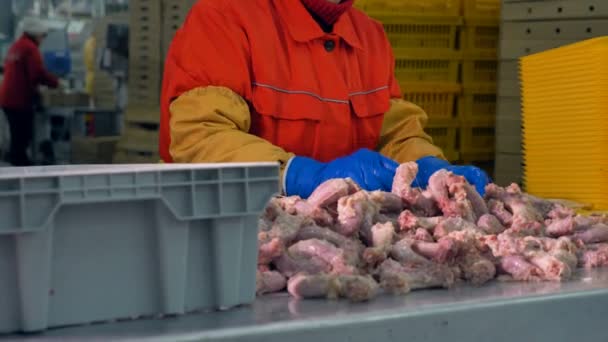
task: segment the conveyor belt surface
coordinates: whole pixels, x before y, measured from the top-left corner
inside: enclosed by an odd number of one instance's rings
[[[385,295],[367,303],[352,304],[346,301],[313,300],[297,301],[283,294],[269,296],[258,299],[253,305],[222,312],[207,313],[160,320],[145,320],[52,330],[41,335],[21,338],[41,341],[52,340],[154,341],[262,341],[266,342],[377,341],[480,341],[557,342],[608,341],[608,269],[581,271],[574,280],[564,283],[507,283],[495,282],[479,288],[460,286],[450,290],[431,290],[415,292],[403,297]]]

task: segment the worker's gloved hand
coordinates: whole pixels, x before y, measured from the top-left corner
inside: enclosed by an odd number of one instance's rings
[[[442,169],[448,170],[457,175],[463,176],[470,184],[474,185],[477,191],[483,196],[485,193],[485,187],[490,181],[488,175],[482,170],[474,166],[460,166],[452,165],[447,161],[434,157],[429,157],[420,158],[417,162],[419,168],[417,176],[412,185],[416,187],[426,188],[430,177],[436,172]]]
[[[320,184],[328,180],[338,178],[352,178],[362,189],[370,191],[379,190],[390,191],[395,173],[398,164],[392,160],[387,158],[376,152],[366,149],[362,149],[348,156],[340,158],[328,163],[322,163],[306,157],[294,157],[290,162],[286,170],[284,177],[284,190],[288,196],[292,196],[297,195],[303,198],[307,198]]]

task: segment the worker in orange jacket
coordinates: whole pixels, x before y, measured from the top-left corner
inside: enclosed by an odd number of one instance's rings
[[[401,90],[394,76],[394,56],[382,26],[351,6],[354,0],[200,0],[194,6],[181,29],[177,32],[167,56],[162,93],[162,111],[160,133],[160,154],[164,161],[184,163],[219,162],[280,161],[284,193],[306,198],[319,184],[328,179],[350,177],[366,190],[389,190],[398,163],[417,161],[419,173],[414,185],[425,187],[430,176],[441,168],[465,176],[481,193],[488,182],[487,174],[475,167],[450,165],[423,129],[427,121],[425,112],[415,105],[403,100]]]

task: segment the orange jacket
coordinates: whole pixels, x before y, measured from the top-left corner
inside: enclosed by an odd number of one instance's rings
[[[164,161],[187,162],[274,161],[286,163],[294,154],[327,161],[349,154],[360,148],[376,149],[399,163],[430,155],[443,156],[423,130],[427,117],[420,108],[401,99],[399,86],[394,77],[394,61],[391,48],[381,25],[355,9],[350,9],[335,23],[333,33],[324,33],[299,0],[201,0],[192,9],[183,27],[177,32],[168,54],[163,81],[160,153]]]

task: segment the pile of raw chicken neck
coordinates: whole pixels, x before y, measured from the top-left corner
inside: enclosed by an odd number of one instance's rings
[[[417,289],[442,287],[449,288],[460,281],[479,286],[496,278],[506,281],[562,281],[570,278],[577,267],[599,267],[608,265],[608,219],[604,216],[580,216],[564,206],[523,193],[516,184],[504,188],[489,183],[483,199],[463,177],[442,170],[433,175],[426,190],[410,187],[417,174],[417,163],[405,163],[398,168],[391,192],[364,192],[351,179],[333,179],[321,184],[307,200],[296,197],[279,197],[271,199],[260,221],[257,290],[258,295],[286,290],[293,296],[299,298],[347,298],[354,301],[369,300],[382,291],[402,295]]]

